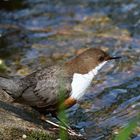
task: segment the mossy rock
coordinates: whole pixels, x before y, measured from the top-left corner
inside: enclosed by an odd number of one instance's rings
[[[21,128],[16,128],[12,127],[14,128],[10,127],[12,128],[3,128],[1,129],[0,127],[0,140],[56,140],[56,136],[47,132],[43,131],[45,130],[41,130],[35,131],[37,130],[33,131],[35,130],[27,131],[29,130],[24,130]]]

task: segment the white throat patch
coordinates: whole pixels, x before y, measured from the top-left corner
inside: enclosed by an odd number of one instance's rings
[[[87,89],[90,85],[92,81],[92,80],[95,76],[96,75],[97,75],[99,71],[107,62],[108,61],[104,61],[104,62],[100,64],[92,70],[86,74],[84,74],[74,73],[73,78],[72,85],[71,83],[72,88],[71,97],[77,100],[79,100],[85,93]]]

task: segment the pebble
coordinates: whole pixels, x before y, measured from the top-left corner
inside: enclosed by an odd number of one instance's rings
[[[0,58],[0,66],[3,62]]]
[[[27,135],[23,134],[22,137],[24,139],[28,138],[27,137]]]

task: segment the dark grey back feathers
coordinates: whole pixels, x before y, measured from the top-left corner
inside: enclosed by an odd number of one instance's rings
[[[66,98],[69,96],[71,89],[71,79],[63,69],[64,68],[59,65],[55,65],[57,66],[52,66],[35,72],[21,79],[15,81],[11,79],[0,78],[0,87],[6,91],[9,94],[16,99],[16,102],[27,104],[31,106],[38,107],[38,108],[47,107],[57,104],[59,99],[59,91],[61,87],[61,83],[65,89],[64,98]]]
[[[19,97],[21,93],[19,85],[17,84],[19,81],[19,80],[4,78],[5,77],[0,77],[0,88],[5,91],[14,98],[18,98]]]

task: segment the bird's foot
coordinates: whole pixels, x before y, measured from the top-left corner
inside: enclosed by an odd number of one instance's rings
[[[65,123],[63,121],[64,126],[58,124],[51,121],[45,118],[47,117],[45,115],[41,115],[40,119],[43,121],[44,121],[49,124],[55,127],[63,130],[68,132],[68,134],[72,136],[82,137],[84,136],[76,132],[69,126]],[[61,120],[61,122],[62,122],[62,121]],[[56,129],[55,128],[55,130],[56,130]]]
[[[60,125],[49,120],[45,120],[45,122],[50,124],[56,127],[64,130],[68,132],[69,135],[74,136],[83,137],[83,135],[77,133],[73,130],[70,128],[70,129]]]
[[[66,122],[62,120],[57,116],[54,117],[62,124],[62,125],[68,129],[71,129],[72,131],[72,129]]]

